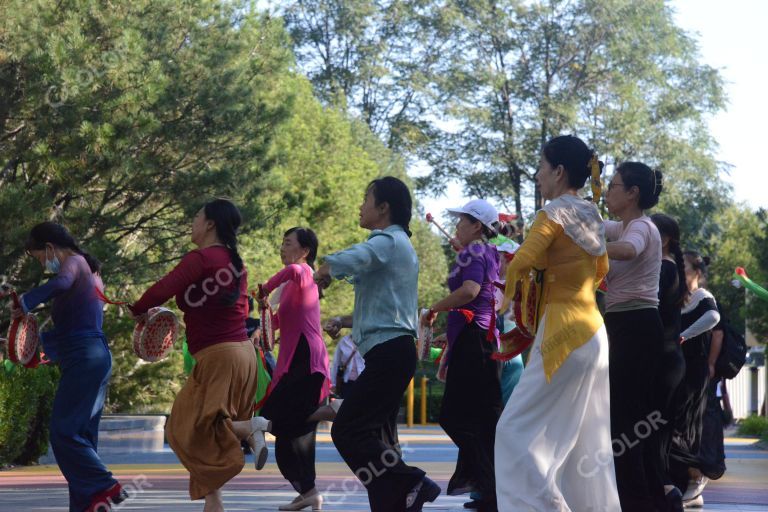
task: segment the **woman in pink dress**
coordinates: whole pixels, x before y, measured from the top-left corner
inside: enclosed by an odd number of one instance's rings
[[[269,422],[267,430],[275,436],[275,457],[281,473],[299,494],[292,503],[279,507],[280,510],[300,510],[311,506],[314,511],[322,507],[322,497],[315,488],[315,450],[317,422],[322,419],[332,419],[336,413],[318,405],[328,396],[330,390],[329,363],[320,323],[319,290],[313,279],[313,264],[317,253],[318,241],[314,231],[296,226],[285,233],[281,249],[281,258],[285,267],[263,285],[260,301],[264,301],[270,293],[282,286],[278,311],[273,320],[273,326],[280,331],[280,348],[269,396],[260,414]]]

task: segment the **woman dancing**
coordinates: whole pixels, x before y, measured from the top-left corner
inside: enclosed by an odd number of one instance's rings
[[[256,459],[257,470],[264,466],[267,454],[262,432],[267,426],[263,418],[251,421],[253,401],[257,387],[257,365],[256,354],[246,332],[245,321],[247,314],[247,273],[237,249],[237,231],[241,223],[240,213],[234,204],[224,199],[217,199],[205,204],[197,213],[192,223],[191,240],[198,248],[188,253],[175,268],[147,291],[130,309],[138,316],[174,297],[179,308],[183,311],[189,350],[197,362],[187,381],[176,397],[166,428],[166,436],[171,447],[190,474],[189,493],[192,500],[205,499],[204,512],[219,512],[224,510],[220,488],[242,470],[245,462],[240,440],[248,439]]]
[[[407,186],[395,177],[385,177],[370,182],[360,209],[360,226],[371,231],[367,241],[326,257],[324,265],[316,273],[316,281],[326,287],[332,278],[349,278],[355,285],[355,305],[353,315],[353,338],[365,360],[365,367],[339,410],[331,431],[334,443],[342,457],[367,489],[372,512],[420,511],[426,501],[434,501],[440,493],[440,487],[427,477],[424,472],[403,462],[397,436],[396,418],[404,391],[415,373],[417,358],[414,340],[417,330],[417,299],[418,259],[410,240],[409,224],[412,212],[412,200]]]
[[[596,186],[601,171],[596,156],[577,136],[560,136],[549,141],[543,148],[537,178],[543,197],[550,202],[539,212],[529,233],[509,264],[505,291],[509,299],[515,292],[515,284],[535,272],[543,285],[538,326],[529,361],[497,425],[495,455],[498,508],[503,511],[529,511],[619,512],[611,445],[609,414],[608,349],[606,333],[595,300],[595,292],[608,267],[602,220],[595,205],[576,195],[591,174]]]
[[[44,222],[33,227],[26,242],[26,252],[39,261],[42,267],[54,276],[43,285],[20,296],[20,308],[14,308],[12,315],[16,318],[28,313],[38,305],[53,299],[51,311],[54,329],[41,334],[44,351],[49,359],[59,365],[61,375],[54,399],[50,427],[50,441],[57,463],[69,486],[69,511],[73,512],[110,510],[110,505],[124,501],[127,495],[100,459],[97,450],[98,430],[112,367],[112,357],[102,328],[103,318],[103,304],[96,295],[96,288],[103,290],[99,261],[82,250],[64,226],[51,222]]]

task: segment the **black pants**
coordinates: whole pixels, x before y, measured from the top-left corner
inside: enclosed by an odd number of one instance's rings
[[[458,495],[473,491],[482,492],[483,500],[490,505],[485,509],[495,509],[496,500],[494,460],[494,449],[496,425],[503,409],[500,384],[501,364],[490,358],[496,350],[496,343],[485,340],[488,332],[471,323],[463,329],[450,349],[445,389],[443,397],[439,423],[459,449],[456,468],[448,486],[448,495]]]
[[[402,336],[382,343],[365,354],[365,368],[348,394],[332,426],[331,434],[335,445],[344,460],[367,489],[372,512],[397,512],[405,510],[406,495],[425,477],[424,471],[404,464],[398,441],[396,421],[403,394],[415,372],[417,361],[414,339],[409,336]]]
[[[670,472],[670,454],[672,438],[674,432],[677,390],[685,375],[686,363],[678,339],[666,338],[664,342],[657,377],[653,384],[652,409],[661,411],[663,422],[659,427],[656,449],[651,469],[656,474],[663,485],[675,485]],[[661,496],[654,494],[657,509],[665,512],[669,506]]]
[[[655,510],[654,503],[663,498],[663,488],[662,475],[656,475],[656,460],[661,449],[659,439],[659,427],[665,425],[661,410],[653,408],[658,405],[653,396],[663,345],[663,329],[657,308],[648,308],[630,311],[606,313],[605,320],[609,341],[609,360],[611,415],[611,427],[618,492],[623,512],[651,512]]]
[[[304,494],[315,487],[315,455],[317,422],[307,422],[306,418],[317,410],[320,394],[326,376],[318,373],[310,373],[310,352],[306,338],[302,335],[288,371],[280,380],[269,396],[260,415],[272,421],[272,432],[275,437],[275,456],[278,467],[285,479],[289,481],[297,492]]]
[[[707,394],[707,403],[702,422],[702,435],[699,453],[699,468],[706,477],[713,480],[720,479],[726,470],[725,461],[723,425],[723,412],[717,392],[718,379],[710,381]]]

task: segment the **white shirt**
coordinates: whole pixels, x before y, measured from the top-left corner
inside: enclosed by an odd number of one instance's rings
[[[341,364],[348,363],[344,375],[344,382],[355,381],[365,368],[365,363],[363,358],[360,354],[351,336],[347,335],[340,340],[336,348],[330,372],[331,383],[335,387],[338,369]]]

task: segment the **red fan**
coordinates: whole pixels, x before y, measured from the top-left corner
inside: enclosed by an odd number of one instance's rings
[[[40,361],[40,357],[38,349],[39,345],[39,337],[37,320],[34,314],[28,313],[21,317],[14,319],[11,323],[8,335],[8,357],[14,363],[21,364],[28,367],[35,367]],[[16,308],[21,308],[20,301],[15,291],[11,291],[10,295]]]
[[[178,336],[179,328],[179,322],[174,312],[169,309],[161,307],[156,307],[148,310],[146,315],[141,317],[134,329],[133,336],[133,345],[134,353],[140,358],[149,362],[155,362],[163,359],[169,355]],[[106,303],[121,306],[128,306],[127,302],[109,300],[97,286],[96,293],[99,299]]]
[[[273,311],[263,290],[263,285],[259,284],[259,297],[264,299],[260,301],[260,318],[261,340],[263,348],[268,351],[272,351],[274,347],[275,341],[274,330],[272,324]]]

